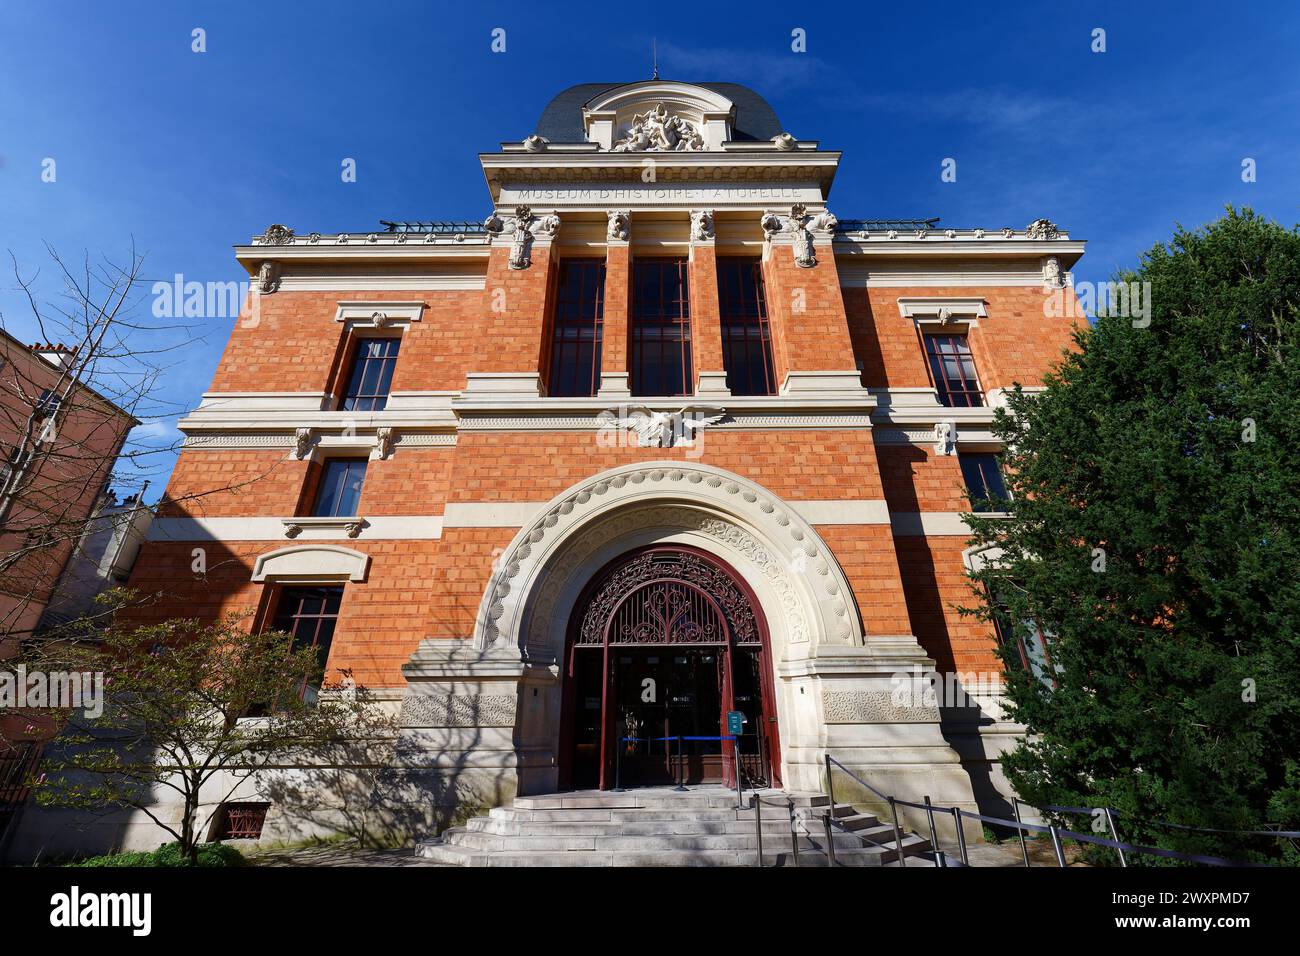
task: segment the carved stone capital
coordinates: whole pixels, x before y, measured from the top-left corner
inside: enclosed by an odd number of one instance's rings
[[[294,443],[294,457],[300,461],[307,455],[311,445],[313,436],[313,429],[309,427],[300,427],[295,430]]]
[[[607,230],[607,240],[614,241],[628,241],[630,237],[630,210],[611,210],[606,213],[608,217]]]
[[[259,294],[271,294],[278,290],[280,283],[280,266],[278,262],[267,260],[260,263],[256,280],[256,288]]]
[[[713,210],[692,210],[690,214],[690,242],[712,242],[715,238],[715,228]]]

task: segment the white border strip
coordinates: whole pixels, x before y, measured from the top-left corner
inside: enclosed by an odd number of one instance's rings
[[[349,539],[336,528],[314,528],[306,525],[296,538],[289,539],[285,532],[285,517],[156,517],[149,528],[148,541],[277,541],[286,543],[316,540],[432,540],[442,537],[442,516],[430,516],[386,516],[364,517],[365,525],[355,539]]]

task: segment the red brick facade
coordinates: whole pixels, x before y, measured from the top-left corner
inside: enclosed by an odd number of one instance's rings
[[[314,579],[308,572],[261,572],[259,559],[335,546],[359,555],[364,572],[347,578],[328,669],[400,695],[422,641],[472,644],[485,661],[494,653],[492,621],[511,602],[550,608],[511,575],[549,528],[545,506],[610,471],[643,463],[677,463],[699,470],[688,481],[725,488],[734,475],[759,524],[772,514],[812,559],[783,569],[792,633],[810,627],[809,651],[790,645],[775,653],[779,683],[804,696],[798,662],[833,653],[861,662],[912,641],[940,671],[996,673],[995,636],[957,609],[978,599],[968,586],[962,456],[998,450],[989,425],[1003,389],[1035,385],[1071,343],[1071,323],[1049,299],[1074,293],[1054,280],[1082,255],[1082,246],[1044,220],[1018,231],[942,230],[930,222],[840,221],[823,212],[838,155],[810,145],[727,140],[745,121],[735,108],[707,146],[731,163],[729,175],[713,185],[693,152],[657,153],[659,182],[645,181],[640,157],[606,143],[630,107],[619,106],[611,135],[594,106],[584,114],[592,141],[565,151],[528,142],[482,157],[495,212],[484,227],[450,224],[370,234],[296,236],[273,230],[236,252],[259,285],[235,327],[202,408],[180,424],[190,437],[170,481],[167,505],[136,567],[132,586],[157,596],[151,615],[245,613],[252,627],[265,622],[278,585]],[[634,356],[636,262],[664,255],[689,257],[692,397],[628,395]],[[549,394],[557,288],[566,258],[605,259],[599,393],[575,398]],[[718,257],[760,259],[777,392],[768,396],[737,396],[726,390]],[[693,402],[725,410],[695,442],[602,441],[597,416],[641,406],[668,414]],[[339,406],[358,339],[401,336],[388,405],[383,412],[347,412]],[[354,526],[309,520],[323,463],[338,454],[369,459]],[[949,407],[931,373],[923,335],[964,335],[983,395],[977,407]],[[828,670],[817,704],[827,748],[837,721],[868,723],[877,718],[836,716],[874,705],[876,690],[846,690]],[[792,776],[817,758],[782,744]],[[604,162],[596,180],[570,169]],[[701,209],[710,213],[701,233],[691,223]]]

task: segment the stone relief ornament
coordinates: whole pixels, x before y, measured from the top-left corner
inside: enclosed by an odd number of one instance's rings
[[[957,451],[957,424],[953,421],[943,421],[935,423],[933,431],[934,439],[934,453],[942,456],[954,456]]]
[[[1059,230],[1056,224],[1045,218],[1035,220],[1026,227],[1026,237],[1034,240],[1051,240],[1059,237]]]
[[[256,282],[257,291],[262,294],[272,294],[279,288],[280,280],[280,268],[279,263],[271,261],[263,261],[259,267]]]
[[[690,214],[690,241],[712,241],[715,237],[714,217],[712,210],[693,210]]]
[[[815,236],[831,236],[839,220],[827,210],[814,214],[809,214],[805,205],[799,204],[791,207],[791,215],[787,217],[771,212],[765,213],[760,221],[766,239],[770,241],[783,232],[792,235],[795,263],[802,268],[814,268],[817,263],[814,248]]]
[[[297,522],[286,522],[284,525],[284,532],[285,536],[291,539],[298,537],[303,530],[303,526]]]
[[[1013,237],[1014,233],[1013,229],[1009,227],[1004,227],[1001,231],[1003,238],[1009,239]]]
[[[795,149],[798,141],[788,133],[783,132],[773,137],[771,141],[776,145],[777,149],[784,151],[790,151]]]
[[[768,212],[763,214],[760,220],[760,225],[764,233],[765,239],[770,240],[786,229],[787,221],[784,217],[772,212]]]
[[[1064,276],[1057,257],[1048,257],[1044,263],[1043,268],[1043,282],[1045,286],[1053,288],[1061,288],[1065,285]]]
[[[344,529],[345,533],[348,538],[356,538],[360,533],[364,526],[364,520],[358,519],[349,522],[344,525]]]
[[[309,427],[300,427],[295,430],[294,443],[294,455],[296,459],[300,460],[304,458],[307,454],[311,444],[313,435],[313,430]]]
[[[378,454],[378,458],[385,459],[391,455],[396,438],[396,433],[394,427],[384,426],[376,429],[376,449]]]
[[[523,139],[522,144],[527,152],[539,152],[545,150],[550,140],[537,134],[533,134]]]
[[[389,325],[391,320],[387,313],[380,311],[372,312],[371,320],[376,328],[383,328]]]
[[[281,224],[271,224],[263,234],[256,239],[257,244],[268,245],[282,245],[293,244],[295,231]]]
[[[814,268],[817,263],[814,248],[814,234],[830,235],[838,223],[837,218],[827,210],[810,216],[804,205],[800,204],[793,207],[790,222],[795,235],[795,244],[794,248],[796,264],[802,268]]]
[[[559,215],[551,214],[540,217],[533,216],[530,206],[517,206],[513,217],[502,217],[494,211],[484,222],[484,230],[494,238],[504,235],[512,236],[508,265],[511,270],[526,270],[531,264],[531,248],[534,237],[553,239],[558,233],[561,221]]]
[[[628,132],[612,145],[612,151],[621,152],[664,151],[702,151],[705,147],[703,136],[693,124],[679,116],[669,113],[661,102],[655,108],[644,113],[634,115]]]
[[[973,230],[973,235],[975,239],[980,239],[984,238],[985,234],[985,230],[981,228],[977,228]]]
[[[630,211],[625,210],[608,211],[607,240],[628,241],[630,237]]]
[[[704,428],[725,418],[725,408],[713,405],[689,405],[673,413],[656,411],[643,406],[621,406],[617,410],[607,409],[598,416],[600,430],[614,429],[625,430],[635,436],[638,446],[668,448],[691,443],[695,432],[702,432]]]

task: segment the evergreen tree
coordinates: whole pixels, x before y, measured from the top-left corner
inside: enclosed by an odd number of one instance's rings
[[[1018,794],[1030,803],[1116,808],[1121,839],[1188,852],[1218,854],[1237,859],[1298,860],[1288,841],[1193,832],[1151,825],[1147,820],[1223,830],[1300,827],[1300,235],[1231,206],[1224,217],[1198,231],[1177,230],[1169,246],[1157,245],[1117,282],[1150,284],[1150,319],[1110,314],[1076,334],[1077,350],[1066,356],[1037,395],[1016,390],[996,420],[1012,502],[1008,519],[971,518],[977,542],[996,558],[974,575],[978,589],[995,600],[975,613],[1000,620],[1012,715],[1030,734],[1003,764]],[[1026,669],[1019,645],[1031,641],[1036,627],[1046,637],[1047,663]],[[1062,815],[1059,821],[1079,830],[1089,821]]]

